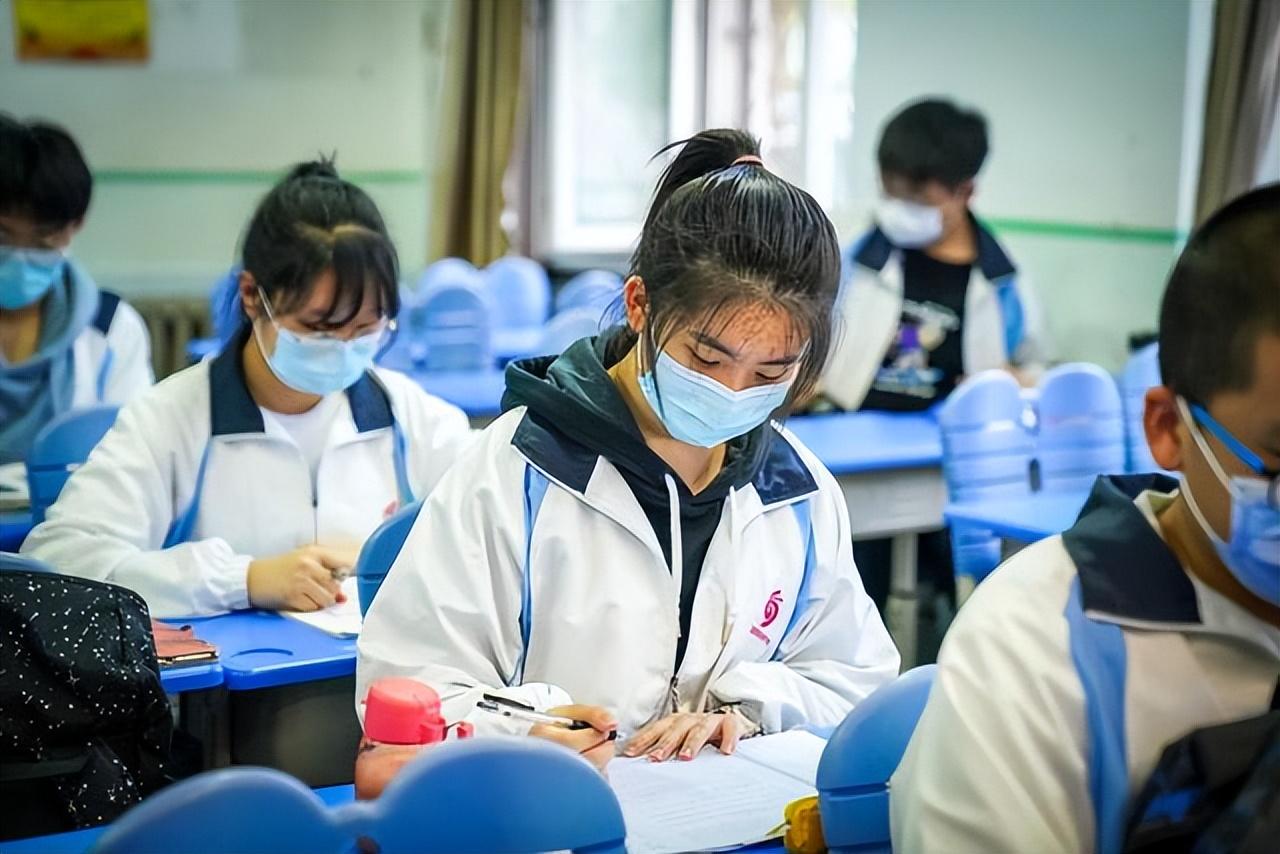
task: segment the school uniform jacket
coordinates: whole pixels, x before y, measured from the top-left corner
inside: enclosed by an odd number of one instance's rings
[[[455,407],[427,394],[405,376],[378,368],[342,393],[343,408],[335,415],[313,489],[309,464],[286,430],[252,400],[244,379],[241,350],[244,332],[217,357],[173,375],[124,408],[114,426],[67,483],[44,522],[29,534],[21,550],[62,572],[117,583],[141,593],[156,617],[206,614],[249,607],[245,574],[252,559],[282,554],[305,544],[363,540],[382,522],[387,511],[430,492],[471,432],[464,414]]]
[[[1280,675],[1280,629],[1253,616],[1185,571],[1161,537],[1155,515],[1172,500],[1178,481],[1161,475],[1100,477],[1079,520],[1070,531],[1024,549],[984,581],[958,615],[941,649],[937,678],[921,720],[890,785],[893,846],[897,852],[1120,852],[1131,803],[1153,772],[1164,746],[1194,730],[1267,712]]]
[[[154,383],[149,336],[145,323],[135,309],[111,291],[98,290],[98,310],[92,322],[76,337],[73,346],[74,384],[72,408],[80,408],[102,404],[123,404],[148,389]]]
[[[571,702],[602,705],[614,711],[624,732],[672,711],[706,711],[732,702],[768,733],[808,724],[833,727],[859,701],[898,674],[899,657],[854,567],[846,506],[834,478],[789,432],[775,426],[768,458],[750,484],[730,492],[707,551],[692,608],[690,638],[678,671],[674,669],[679,628],[681,557],[678,491],[669,474],[666,483],[672,503],[671,564],[633,493],[614,464],[549,427],[519,405],[490,425],[429,497],[367,615],[358,645],[357,698],[380,676],[409,676],[432,686],[441,694],[447,720],[469,719],[482,731],[516,731],[473,706],[484,691],[496,691],[539,708]]]
[[[836,304],[833,346],[820,386],[821,394],[844,410],[857,410],[866,396],[900,327],[904,293],[902,251],[877,226],[844,251],[842,285]],[[963,371],[967,375],[1010,365],[1034,368],[1044,361],[1047,349],[1041,311],[1034,293],[993,235],[974,219],[979,253],[966,291],[962,335]]]

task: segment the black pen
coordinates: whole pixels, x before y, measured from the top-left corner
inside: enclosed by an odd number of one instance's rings
[[[482,700],[477,703],[477,708],[487,712],[531,723],[557,727],[575,731],[594,729],[593,725],[586,721],[539,712],[526,704],[496,695],[484,694]],[[617,740],[620,736],[616,729],[602,734],[610,741]]]

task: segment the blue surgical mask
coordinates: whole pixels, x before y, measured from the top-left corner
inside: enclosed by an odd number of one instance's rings
[[[646,400],[673,439],[689,444],[710,448],[746,433],[760,425],[785,402],[794,379],[735,391],[707,376],[683,365],[663,351],[659,354],[654,371],[640,374],[639,385]]]
[[[270,369],[281,382],[295,390],[311,394],[324,395],[351,387],[371,367],[383,341],[385,328],[361,337],[346,341],[326,335],[312,335],[304,336],[282,327],[275,319],[265,295],[261,295],[268,318],[276,330],[276,342],[274,351],[268,354],[255,328],[255,339]]]
[[[0,251],[0,308],[14,310],[31,305],[41,299],[49,291],[64,269],[66,262],[65,252],[58,250],[2,247]]]
[[[1260,459],[1199,406],[1190,407],[1179,397],[1179,409],[1197,446],[1217,478],[1228,491],[1231,503],[1229,540],[1223,540],[1207,522],[1188,486],[1182,488],[1189,510],[1216,550],[1223,564],[1242,585],[1263,600],[1280,608],[1280,509],[1277,505],[1280,480],[1275,473],[1267,471]],[[1244,462],[1260,474],[1271,474],[1270,480],[1257,477],[1235,476],[1228,477],[1199,429],[1199,422],[1203,424]]]

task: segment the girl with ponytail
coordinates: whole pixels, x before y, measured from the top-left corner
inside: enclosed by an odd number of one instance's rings
[[[479,730],[530,732],[576,749],[602,767],[617,750],[658,760],[692,758],[708,743],[730,753],[740,737],[808,725],[834,726],[864,697],[898,673],[899,657],[854,567],[846,505],[832,475],[781,423],[790,408],[811,391],[827,357],[840,262],[835,232],[813,197],[767,170],[756,140],[739,131],[712,129],[683,142],[660,181],[630,265],[616,326],[572,345],[560,356],[517,362],[508,368],[505,413],[479,437],[428,500],[365,621],[359,644],[358,697],[378,676],[413,676],[441,692],[447,720],[469,719]],[[573,730],[493,714],[482,695],[492,694],[591,725]]]

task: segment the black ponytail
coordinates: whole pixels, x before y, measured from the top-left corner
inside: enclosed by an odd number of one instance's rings
[[[642,366],[652,364],[666,340],[683,326],[727,323],[737,309],[762,303],[779,308],[793,321],[796,339],[808,343],[786,406],[806,397],[817,385],[831,342],[831,315],[839,281],[840,259],[835,229],[812,196],[768,171],[759,161],[759,141],[738,129],[706,130],[689,139],[666,147],[659,154],[680,146],[680,151],[662,174],[630,265],[630,274],[644,280],[649,306],[649,333],[641,340],[629,329],[611,339],[611,361],[638,344]]]
[[[319,275],[331,268],[336,278],[335,295],[323,321],[334,329],[350,322],[358,313],[367,293],[372,293],[380,316],[394,317],[399,308],[398,259],[380,212],[370,197],[358,187],[340,178],[332,158],[297,164],[264,198],[250,220],[243,239],[242,264],[266,293],[275,311],[286,314],[306,302]]]

